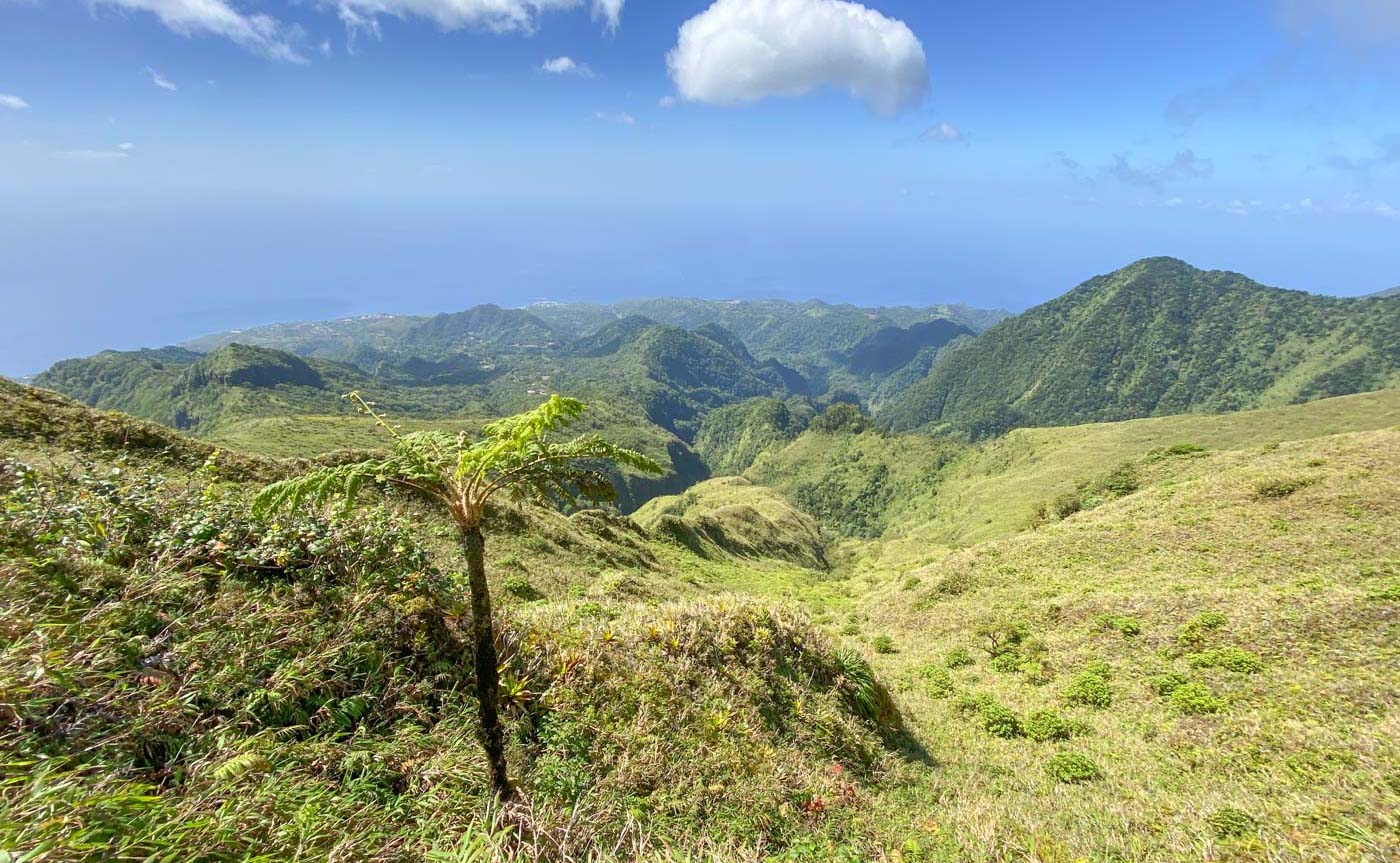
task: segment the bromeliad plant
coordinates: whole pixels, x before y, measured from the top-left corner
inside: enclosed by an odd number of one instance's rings
[[[472,611],[472,636],[482,744],[487,757],[491,787],[502,799],[510,796],[500,712],[500,685],[492,603],[485,572],[483,523],[487,502],[499,492],[516,499],[547,503],[612,500],[616,492],[610,478],[598,468],[604,463],[615,463],[649,474],[661,473],[661,466],[646,456],[590,434],[559,442],[552,437],[573,423],[587,408],[581,401],[555,395],[535,409],[485,425],[480,436],[439,431],[401,432],[356,392],[347,396],[360,412],[370,417],[393,440],[392,454],[319,470],[266,486],[253,500],[254,515],[264,516],[282,508],[294,508],[306,502],[322,507],[334,501],[350,510],[365,486],[396,487],[441,505],[449,512],[459,532],[459,542],[466,564]]]

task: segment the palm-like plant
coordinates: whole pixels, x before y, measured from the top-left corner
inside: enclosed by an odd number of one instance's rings
[[[515,498],[547,503],[612,500],[616,492],[610,478],[599,470],[600,463],[615,463],[647,473],[659,473],[662,467],[648,457],[590,434],[559,442],[552,437],[575,421],[587,407],[580,401],[555,395],[533,410],[484,425],[481,436],[439,431],[400,432],[356,392],[346,397],[392,438],[392,453],[350,464],[324,468],[266,486],[254,499],[253,512],[260,516],[308,502],[321,507],[335,501],[350,510],[365,486],[397,487],[445,507],[459,531],[459,542],[466,564],[472,612],[472,637],[482,742],[488,760],[491,787],[502,799],[510,795],[499,706],[500,687],[492,602],[485,572],[483,520],[487,503],[498,491]]]

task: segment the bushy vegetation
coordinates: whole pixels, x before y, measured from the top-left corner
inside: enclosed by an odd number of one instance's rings
[[[1063,692],[1063,697],[1067,702],[1100,709],[1109,707],[1113,702],[1113,694],[1109,684],[1109,671],[1101,665],[1094,665],[1078,673],[1070,682]]]
[[[10,461],[0,469],[0,572],[7,601],[0,615],[12,638],[0,655],[0,675],[13,716],[0,740],[11,781],[0,788],[0,847],[46,848],[51,859],[87,858],[98,849],[137,858],[198,848],[205,860],[334,856],[353,846],[357,859],[421,860],[473,838],[488,798],[472,690],[469,626],[461,577],[440,569],[394,505],[345,516],[289,513],[269,522],[249,517],[246,488],[219,479],[216,462],[190,479],[112,468],[50,474]],[[847,827],[840,790],[873,780],[884,768],[898,720],[866,663],[835,652],[800,618],[740,600],[642,609],[586,603],[501,618],[502,692],[511,758],[532,801],[529,826],[507,817],[501,829],[551,860],[620,838],[629,811],[645,825],[645,843],[703,835],[715,842],[787,841],[794,831],[839,836]],[[832,800],[817,826],[794,800]],[[592,826],[581,832],[569,824],[582,805]],[[839,784],[830,770],[832,757],[845,769]]]
[[[1087,782],[1100,778],[1103,774],[1102,769],[1092,760],[1081,754],[1069,752],[1060,752],[1051,757],[1046,763],[1046,771],[1056,782],[1071,783]]]

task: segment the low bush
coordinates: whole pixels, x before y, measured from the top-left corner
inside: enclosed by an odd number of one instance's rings
[[[1101,631],[1117,631],[1125,636],[1130,637],[1139,635],[1142,630],[1141,624],[1135,617],[1110,614],[1104,614],[1096,618],[1095,627]]]
[[[1106,708],[1112,704],[1112,692],[1109,686],[1107,669],[1100,664],[1092,664],[1073,678],[1063,694],[1066,702],[1098,708]]]
[[[1103,774],[1101,768],[1093,761],[1087,757],[1076,753],[1060,752],[1053,756],[1046,764],[1046,770],[1053,780],[1064,783],[1078,783],[1090,781],[1100,778]]]
[[[937,583],[934,588],[935,593],[946,596],[957,596],[967,593],[975,587],[975,580],[971,572],[964,570],[956,570],[943,576]]]
[[[941,699],[951,696],[956,690],[956,685],[951,675],[946,668],[929,665],[920,670],[920,676],[924,679],[927,692],[932,698]]]
[[[1188,682],[1188,677],[1177,672],[1166,672],[1149,678],[1148,685],[1159,697],[1169,697],[1180,687]]]
[[[961,713],[974,719],[983,729],[993,736],[1005,739],[1010,739],[1021,736],[1022,732],[1021,724],[1014,711],[999,702],[988,693],[972,693],[959,698],[956,706]]]
[[[1250,674],[1258,673],[1264,670],[1264,663],[1255,653],[1235,647],[1224,647],[1191,654],[1186,657],[1188,664],[1198,668],[1220,668],[1237,673]]]
[[[960,668],[970,666],[974,664],[974,660],[969,650],[964,647],[957,647],[952,649],[945,655],[944,664],[947,668],[952,669]]]
[[[887,635],[877,635],[872,642],[872,646],[876,653],[883,654],[891,654],[896,652],[895,644],[891,636]]]
[[[1305,487],[1315,484],[1320,480],[1316,477],[1295,476],[1269,478],[1255,483],[1254,497],[1259,500],[1280,499],[1291,495]]]
[[[1186,682],[1174,688],[1170,696],[1170,704],[1173,710],[1184,715],[1206,715],[1221,712],[1226,704],[1203,684],[1196,682]]]
[[[1225,626],[1228,620],[1223,613],[1213,611],[1206,611],[1198,614],[1185,623],[1178,632],[1177,643],[1183,648],[1199,650],[1206,640],[1210,633]]]
[[[1029,714],[1024,724],[1023,729],[1026,737],[1037,742],[1045,742],[1053,740],[1065,740],[1071,736],[1071,730],[1069,725],[1059,713],[1051,709],[1041,709]]]
[[[511,596],[526,601],[535,601],[543,598],[543,594],[534,587],[526,575],[522,573],[513,573],[504,577],[501,582],[502,589]]]

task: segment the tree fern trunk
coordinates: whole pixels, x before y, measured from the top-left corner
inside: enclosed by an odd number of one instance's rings
[[[507,773],[504,740],[504,730],[499,711],[499,690],[498,657],[494,635],[494,618],[484,563],[484,537],[479,527],[461,533],[461,546],[466,560],[472,610],[472,632],[477,693],[483,747],[487,757],[491,787],[501,799],[508,798],[512,792]]]

